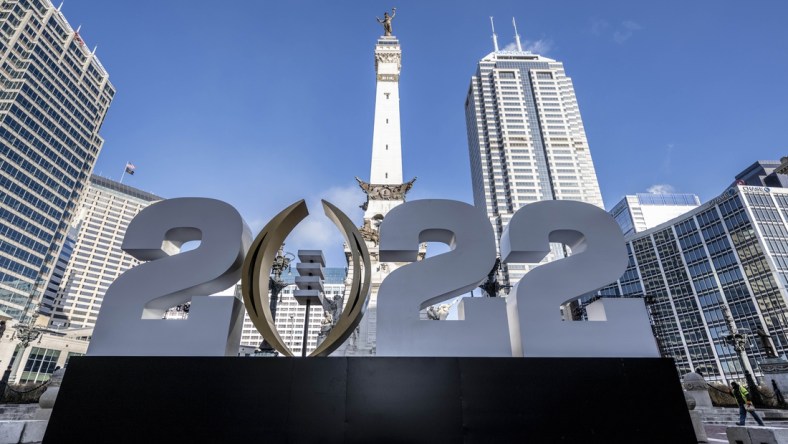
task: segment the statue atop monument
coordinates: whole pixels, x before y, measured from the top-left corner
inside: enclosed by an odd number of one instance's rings
[[[384,17],[382,20],[376,17],[376,20],[383,25],[384,31],[385,36],[392,36],[392,28],[391,24],[392,20],[395,16],[396,8],[392,8],[392,13],[389,17],[388,12],[384,12]]]
[[[777,357],[777,354],[770,340],[771,336],[767,333],[760,327],[756,329],[756,334],[767,357],[772,358]]]

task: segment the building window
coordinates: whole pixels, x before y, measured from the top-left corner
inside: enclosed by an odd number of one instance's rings
[[[56,364],[61,352],[58,350],[54,350],[36,347],[32,347],[23,371],[20,381],[21,383],[32,382],[42,382],[49,379],[50,375],[55,371]]]

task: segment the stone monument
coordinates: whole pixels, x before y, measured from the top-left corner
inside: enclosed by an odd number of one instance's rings
[[[356,177],[359,185],[366,195],[366,201],[360,206],[364,211],[363,224],[359,229],[367,245],[371,260],[371,287],[369,303],[363,319],[347,343],[334,352],[334,356],[367,356],[376,355],[377,295],[380,284],[392,272],[404,264],[381,262],[379,256],[379,228],[381,223],[391,209],[405,202],[406,194],[413,186],[415,178],[409,181],[403,181],[399,96],[399,80],[401,68],[402,53],[398,39],[392,33],[391,22],[397,9],[393,8],[391,15],[385,14],[383,19],[377,21],[383,26],[384,34],[378,38],[375,49],[376,92],[372,144],[370,178],[368,182]],[[359,270],[353,270],[349,260],[348,277]],[[426,249],[420,248],[420,257],[424,256]],[[345,254],[349,256],[349,250],[346,245]]]
[[[697,408],[709,408],[713,407],[710,396],[708,392],[708,385],[704,378],[699,373],[691,372],[684,375],[682,382],[683,387],[687,395],[693,399]]]

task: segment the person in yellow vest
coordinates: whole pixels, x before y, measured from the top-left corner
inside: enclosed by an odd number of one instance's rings
[[[745,387],[740,385],[735,381],[731,383],[732,393],[739,407],[739,420],[736,424],[741,426],[745,425],[746,415],[748,411],[760,426],[765,426],[762,420],[756,412],[751,400],[749,392]]]

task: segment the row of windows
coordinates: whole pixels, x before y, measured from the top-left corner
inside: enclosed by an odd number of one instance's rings
[[[30,222],[10,211],[10,209],[14,209],[18,212],[32,219],[43,219],[49,223],[48,226],[53,232],[56,228],[55,224],[45,218],[39,213],[22,204],[11,196],[6,195],[6,198],[2,199],[3,206],[0,210],[0,218],[9,222],[14,226],[31,234],[42,240],[47,244],[51,243],[52,239],[51,233],[45,230],[40,229]]]
[[[17,117],[28,126],[36,130],[39,125],[31,117],[35,117],[41,125],[47,129],[68,147],[75,151],[78,158],[84,158],[88,155],[82,147],[90,147],[91,143],[79,134],[71,135],[66,133],[56,124],[51,119],[47,117],[35,107],[24,97],[19,95],[15,104],[12,108],[12,113],[17,104],[23,107],[26,113],[16,112]],[[21,118],[24,114],[25,118]],[[72,132],[76,133],[72,128]]]
[[[78,168],[82,168],[84,163],[83,158],[78,158],[61,143],[61,140],[53,136],[31,118],[22,110],[14,104],[10,109],[10,113],[4,121],[7,125],[26,140],[34,144],[35,137],[34,134],[39,136],[57,150],[65,159],[69,161]],[[55,131],[60,136],[66,136],[59,129]],[[32,133],[22,126],[22,122],[31,129]],[[74,144],[69,140],[64,141],[68,144]],[[12,115],[16,117],[18,121],[11,118]]]
[[[15,194],[27,202],[32,204],[37,208],[43,211],[50,216],[60,218],[63,214],[62,212],[46,203],[46,202],[24,188],[20,186],[10,179],[0,176],[0,186]]]
[[[0,257],[0,269],[5,269],[31,279],[35,279],[38,275],[38,270],[25,266],[18,262],[9,258]],[[4,275],[0,277],[4,279],[8,278],[11,280],[19,279],[4,273],[0,273]],[[27,296],[24,297],[27,299]]]
[[[8,141],[8,143],[26,156],[36,164],[40,166],[62,181],[70,188],[74,186],[75,182],[72,178],[79,177],[79,171],[67,162],[66,159],[58,154],[31,133],[9,118],[6,118],[6,123],[13,123],[18,126],[17,131],[24,140],[21,140],[5,128],[0,127],[0,137]],[[28,142],[37,149],[64,171],[68,173],[68,175],[57,169],[40,154],[28,146],[24,141]],[[0,144],[4,154],[12,152],[11,148],[5,144]],[[61,154],[65,148],[61,146],[56,147]]]
[[[54,97],[54,101],[62,105],[80,122],[89,129],[91,133],[95,130],[94,122],[85,116],[82,110],[76,107],[68,95],[61,92],[61,88],[52,83],[43,73],[33,66],[29,66],[28,74],[33,76],[38,82],[33,81],[29,82],[35,85],[35,89],[43,95],[48,95],[48,97]]]
[[[64,208],[66,205],[66,200],[59,197],[54,193],[42,185],[39,180],[31,177],[7,162],[5,162],[0,165],[0,171],[7,173],[6,178],[14,179],[18,183],[24,184],[30,189],[60,208]],[[36,172],[41,173],[38,169],[30,165]],[[51,179],[47,178],[50,181],[54,183]]]

